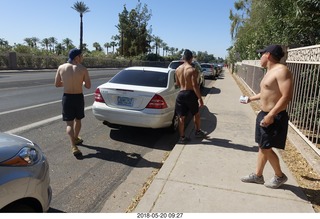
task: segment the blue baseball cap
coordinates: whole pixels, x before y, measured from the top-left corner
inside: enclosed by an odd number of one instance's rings
[[[74,48],[75,49],[71,49],[69,52],[69,57],[68,61],[69,63],[73,61],[75,57],[81,54],[82,53],[80,49]]]

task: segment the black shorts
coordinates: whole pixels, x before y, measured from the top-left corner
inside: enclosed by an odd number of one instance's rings
[[[187,116],[188,112],[190,111],[192,115],[194,115],[199,112],[199,108],[198,99],[194,91],[192,90],[183,90],[181,91],[180,91],[176,99],[176,104],[175,108],[177,115],[182,116]]]
[[[85,117],[84,110],[84,98],[83,94],[68,94],[64,93],[62,99],[62,113],[63,121],[72,121],[75,119],[79,120]]]
[[[285,147],[286,140],[288,129],[288,123],[289,119],[288,115],[286,111],[283,111],[277,114],[274,119],[274,123],[266,127],[264,127],[260,126],[260,123],[263,118],[269,113],[261,111],[260,111],[256,119],[255,141],[259,144],[260,148],[265,149],[269,149],[273,147],[275,148],[284,149]]]

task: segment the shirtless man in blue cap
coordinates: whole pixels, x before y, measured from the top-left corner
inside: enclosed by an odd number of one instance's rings
[[[82,143],[83,141],[79,136],[81,128],[81,119],[85,118],[84,109],[84,105],[83,86],[88,89],[92,88],[91,87],[91,82],[87,68],[82,65],[83,57],[80,50],[75,48],[70,50],[68,62],[60,65],[57,71],[55,78],[55,87],[64,87],[64,93],[62,99],[62,113],[63,121],[66,121],[67,125],[66,131],[70,138],[71,146],[72,153],[77,157],[82,156],[82,152],[78,149],[77,145]]]

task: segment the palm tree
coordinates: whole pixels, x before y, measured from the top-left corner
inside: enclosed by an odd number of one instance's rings
[[[44,47],[45,47],[48,53],[49,48],[48,50],[49,46],[50,43],[48,38],[44,38],[41,42]]]
[[[111,47],[110,42],[109,44],[108,42],[104,44],[104,46],[107,50],[107,55],[108,53],[108,48],[110,48]]]
[[[40,39],[36,37],[32,37],[31,39],[33,43],[33,47],[36,48],[37,48],[37,43],[40,42]]]
[[[24,40],[27,44],[28,46],[32,48],[33,46],[33,42],[31,38],[25,38]]]
[[[56,38],[54,37],[50,37],[49,39],[48,37],[50,49],[50,51],[52,47],[52,52],[55,52],[55,47],[58,42]]]
[[[80,49],[81,51],[83,47],[82,43],[83,45],[83,14],[87,12],[90,12],[89,8],[86,6],[84,2],[80,2],[76,1],[78,2],[74,3],[73,7],[70,7],[80,13]]]
[[[94,41],[93,46],[96,50],[97,51],[102,51],[101,45],[97,42],[95,42]]]
[[[155,47],[155,54],[158,55],[158,47],[160,51],[161,45],[163,41],[160,37],[156,36],[153,36],[153,40],[155,44],[154,43]]]
[[[69,38],[65,38],[64,40],[63,38],[62,45],[64,45],[68,51],[70,49],[73,47],[73,43],[71,39]]]
[[[111,41],[110,44],[110,45],[113,49],[113,55],[114,53],[114,47],[118,45],[117,44],[115,41]]]
[[[0,38],[0,47],[5,47],[9,45],[8,41],[4,40],[6,39]]]

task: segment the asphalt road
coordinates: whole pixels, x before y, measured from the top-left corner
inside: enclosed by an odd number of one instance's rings
[[[107,212],[123,213],[131,203],[133,197],[137,195],[154,170],[159,169],[167,152],[171,151],[178,139],[178,134],[170,134],[162,130],[157,130],[134,128],[111,129],[94,118],[91,109],[94,91],[97,86],[109,80],[119,70],[114,69],[90,70],[92,82],[92,88],[85,91],[86,116],[83,120],[81,135],[85,142],[80,148],[84,155],[82,160],[75,159],[70,150],[69,140],[65,132],[65,124],[61,119],[61,104],[62,88],[57,88],[53,86],[55,71],[37,72],[14,72],[8,73],[0,72],[0,131],[14,133],[30,139],[41,147],[48,159],[50,167],[50,174],[53,197],[49,212],[75,212],[79,213],[90,212],[100,212],[103,207]],[[108,206],[104,206],[107,201]]]

